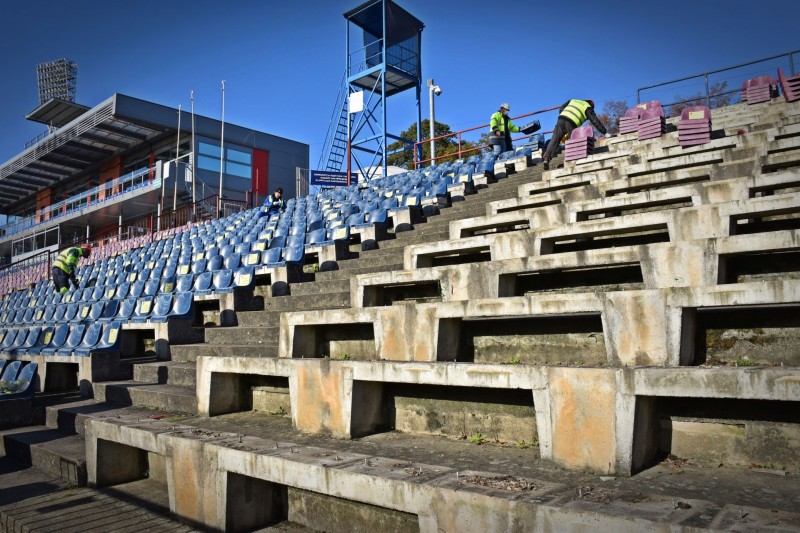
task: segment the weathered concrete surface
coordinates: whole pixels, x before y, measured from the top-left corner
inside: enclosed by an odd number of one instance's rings
[[[528,530],[531,526],[557,529],[609,525],[624,531],[658,530],[687,531],[731,519],[729,506],[751,506],[756,523],[766,524],[764,510],[773,509],[771,525],[797,530],[797,479],[754,472],[732,466],[710,470],[672,459],[632,478],[600,477],[548,467],[531,450],[429,437],[408,437],[398,434],[383,434],[356,441],[338,441],[292,431],[285,419],[253,413],[184,421],[189,427],[171,432],[161,432],[158,422],[134,431],[159,433],[157,439],[169,443],[173,450],[186,445],[184,452],[195,459],[217,457],[207,471],[217,470],[220,480],[230,480],[230,474],[267,482],[276,488],[315,492],[313,507],[332,511],[334,528],[349,516],[353,526],[378,519],[396,529],[399,523],[411,525],[409,514],[417,517],[420,531]],[[231,503],[227,482],[217,483],[217,522],[205,525],[216,528],[227,527],[219,518]],[[310,520],[308,503],[289,496],[287,516],[296,521]],[[182,483],[173,490],[187,493],[180,498],[197,498],[202,482]],[[122,429],[118,424],[97,421],[93,425]]]

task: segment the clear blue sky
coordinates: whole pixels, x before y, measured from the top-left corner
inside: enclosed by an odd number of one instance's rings
[[[189,90],[195,90],[196,113],[220,117],[220,80],[226,79],[226,120],[310,144],[311,166],[316,166],[345,64],[345,23],[342,13],[361,4],[361,0],[278,1],[260,0],[127,1],[112,0],[6,1],[0,7],[0,162],[19,154],[25,142],[44,129],[23,116],[37,106],[35,64],[65,56],[79,65],[77,101],[91,107],[117,92],[171,106],[189,108]],[[426,25],[423,35],[423,78],[433,78],[445,91],[436,103],[436,118],[458,130],[485,123],[501,102],[510,101],[513,115],[557,105],[572,97],[592,98],[599,104],[612,98],[633,101],[638,87],[800,48],[800,1],[776,0],[771,2],[691,0],[652,3],[610,0],[605,2],[475,1],[396,0]],[[397,134],[414,120],[411,93],[390,99],[390,130]],[[423,118],[428,114],[427,98],[423,98]]]

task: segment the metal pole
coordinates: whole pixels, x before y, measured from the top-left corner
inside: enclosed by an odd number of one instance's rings
[[[181,105],[179,105],[178,110],[178,121],[177,134],[176,147],[175,170],[174,186],[173,199],[173,213],[176,211],[177,201],[178,175],[179,161],[180,131],[181,127]]]
[[[706,98],[706,106],[710,108],[710,96],[708,80],[708,74],[705,74],[704,77],[705,82]]]
[[[191,145],[192,143],[191,152],[192,156],[191,165],[192,187],[192,219],[195,220],[196,212],[196,183],[197,177],[196,173],[195,132],[195,125],[194,106],[193,91],[190,92],[191,112]]]
[[[221,209],[224,165],[225,156],[224,149],[224,115],[225,93],[225,80],[222,80],[222,100],[221,123],[220,155],[220,170],[218,190],[218,216]]]
[[[433,87],[434,83],[434,79],[429,79],[428,82],[429,104],[430,115],[429,120],[430,156],[431,159],[430,166],[435,166],[435,125],[434,95]]]

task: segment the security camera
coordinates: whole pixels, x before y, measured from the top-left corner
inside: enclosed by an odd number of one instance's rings
[[[437,85],[432,88],[434,93],[434,94],[438,96],[442,94],[442,90],[440,86]]]

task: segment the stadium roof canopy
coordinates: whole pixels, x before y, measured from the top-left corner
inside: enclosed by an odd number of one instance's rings
[[[58,128],[32,146],[0,166],[0,212],[8,213],[11,208],[40,191],[78,174],[88,171],[114,156],[177,129],[177,115],[174,109],[118,94],[116,94],[93,108],[58,100],[50,100],[27,115],[28,119],[54,126]]]

